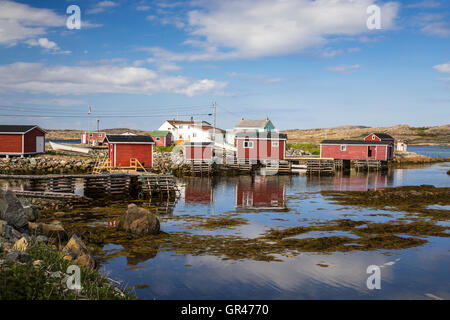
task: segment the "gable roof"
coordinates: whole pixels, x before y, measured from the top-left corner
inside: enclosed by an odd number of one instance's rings
[[[366,138],[372,134],[376,135],[378,138],[383,139],[394,139],[391,135],[384,133],[372,133],[368,135],[367,134]]]
[[[257,139],[279,140],[287,140],[287,134],[284,134],[276,132],[258,132],[252,131],[248,132],[244,131],[240,131],[235,134],[235,138],[238,139],[252,138]]]
[[[173,126],[181,125],[185,124],[192,125],[199,125],[203,124],[203,123],[207,125],[212,125],[206,121],[195,121],[173,120],[166,120],[167,122]]]
[[[390,143],[383,141],[376,141],[356,140],[347,140],[341,139],[343,140],[324,140],[320,143],[323,144],[341,144],[352,145],[350,144],[357,145],[387,145]]]
[[[241,118],[236,124],[234,128],[253,128],[257,129],[259,128],[264,129],[270,121],[269,119],[259,120],[248,120]]]
[[[46,131],[36,125],[0,125],[0,133],[18,133],[22,134],[32,130],[35,128],[37,128],[41,131],[45,133],[46,133]]]
[[[109,143],[115,143],[134,144],[154,144],[154,141],[151,136],[147,135],[106,135],[105,140]]]

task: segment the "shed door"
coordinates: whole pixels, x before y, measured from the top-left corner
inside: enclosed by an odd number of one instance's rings
[[[44,153],[45,149],[44,151],[44,136],[37,136],[36,139],[36,152],[39,153]]]

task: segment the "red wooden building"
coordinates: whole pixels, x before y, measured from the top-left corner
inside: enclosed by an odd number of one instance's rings
[[[81,143],[84,144],[88,144],[94,142],[92,141],[97,141],[97,143],[102,143],[106,136],[106,132],[88,131],[88,132],[84,132],[81,138]]]
[[[323,140],[320,145],[320,156],[323,158],[330,158],[346,160],[371,160],[388,161],[393,159],[393,150],[394,146],[389,142],[382,141],[350,140]]]
[[[188,142],[184,144],[184,156],[186,161],[213,162],[213,144],[209,142]]]
[[[128,167],[131,163],[131,159],[136,159],[145,167],[152,167],[153,161],[153,149],[154,141],[150,136],[130,135],[106,135],[104,142],[108,143],[108,159],[111,167]]]
[[[285,159],[287,135],[275,132],[255,132],[237,132],[235,136],[235,142],[237,150],[237,157],[238,161],[247,160],[258,161],[279,160],[283,160]]]
[[[155,143],[155,145],[160,146],[170,146],[174,144],[174,139],[173,135],[170,131],[160,130],[156,130],[152,132],[151,135]]]
[[[366,141],[379,141],[388,142],[394,145],[394,138],[388,134],[382,133],[372,133],[363,139]]]
[[[46,131],[35,125],[0,125],[0,155],[29,155],[43,153],[45,152],[45,137]]]

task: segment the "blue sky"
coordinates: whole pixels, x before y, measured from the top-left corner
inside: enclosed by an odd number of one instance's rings
[[[381,1],[373,0],[259,0],[127,1],[123,0],[99,1],[0,1],[0,123],[38,124],[46,128],[62,128],[83,129],[94,128],[97,117],[102,128],[123,127],[152,130],[167,118],[187,119],[191,116],[212,122],[212,103],[217,101],[217,126],[230,129],[239,118],[260,119],[269,116],[278,129],[327,127],[343,125],[385,126],[399,124],[421,126],[449,124],[450,103],[450,2],[443,0]],[[81,29],[68,29],[66,8],[73,4],[79,6],[81,13]],[[369,30],[366,22],[370,15],[366,10],[371,4],[380,7],[381,29]],[[86,115],[92,105],[92,115]]]

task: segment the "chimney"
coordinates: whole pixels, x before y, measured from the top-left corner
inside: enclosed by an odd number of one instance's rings
[[[193,116],[191,116],[190,121],[193,122]]]

